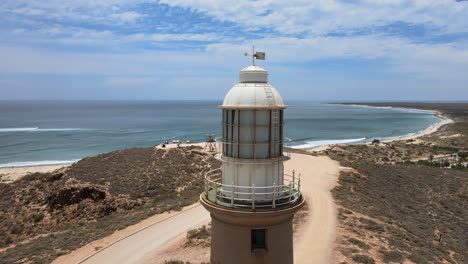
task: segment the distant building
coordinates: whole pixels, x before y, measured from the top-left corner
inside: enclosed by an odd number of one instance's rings
[[[208,172],[205,176],[205,191],[201,196],[201,203],[212,215],[211,263],[227,264],[232,263],[273,263],[284,264],[293,263],[293,238],[292,221],[294,214],[305,204],[300,192],[300,177],[294,172],[285,173],[283,163],[288,157],[283,154],[283,112],[286,107],[279,93],[268,81],[268,72],[261,67],[253,65],[240,70],[240,81],[228,92],[221,107],[223,136],[219,140],[221,147],[217,157],[222,163],[222,168]]]

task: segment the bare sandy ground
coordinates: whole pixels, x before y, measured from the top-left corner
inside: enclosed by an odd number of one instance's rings
[[[28,174],[29,173],[39,172],[43,173],[55,171],[55,170],[66,167],[72,165],[70,164],[60,164],[58,165],[50,165],[32,166],[18,167],[14,167],[0,168],[0,181],[3,182],[10,182],[15,181]]]
[[[155,263],[151,256],[158,255],[159,250],[164,250],[166,245],[184,235],[188,230],[208,223],[210,219],[209,213],[198,203],[185,207],[179,212],[164,213],[150,217],[137,224],[118,231],[111,235],[102,239],[93,242],[66,255],[60,257],[53,262],[56,264],[62,263],[66,264],[71,263]]]
[[[337,162],[325,156],[312,156],[300,154],[291,154],[291,159],[285,163],[285,168],[290,170],[294,169],[301,173],[301,191],[305,198],[309,206],[309,213],[307,217],[306,222],[294,245],[294,263],[304,264],[309,263],[313,264],[330,263],[330,259],[334,244],[337,225],[337,210],[330,191],[337,183],[340,167]]]
[[[331,263],[337,225],[336,219],[337,215],[336,208],[330,192],[331,189],[336,185],[340,168],[338,163],[325,156],[314,156],[299,154],[292,154],[291,159],[285,163],[285,169],[290,170],[295,170],[301,174],[301,190],[307,201],[309,211],[300,228],[298,233],[294,233],[295,263],[304,264],[310,263],[314,264]],[[209,262],[209,248],[198,247],[192,248],[182,248],[185,241],[185,235],[175,239],[154,253],[151,257],[140,263],[148,264],[153,263],[157,264],[164,263],[164,260],[176,260],[189,261],[194,263]]]

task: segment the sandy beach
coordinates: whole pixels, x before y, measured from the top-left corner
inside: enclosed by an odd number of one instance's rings
[[[48,165],[32,166],[16,167],[12,167],[0,168],[0,181],[3,182],[10,182],[15,181],[28,174],[29,173],[33,173],[37,172],[44,173],[52,172],[59,169],[70,166],[72,163],[68,164]]]
[[[434,112],[436,112],[435,116],[441,120],[437,123],[413,135],[404,136],[402,137],[398,137],[394,139],[384,140],[381,142],[389,142],[393,141],[402,140],[416,139],[423,136],[434,133],[435,132],[443,126],[454,122],[453,120],[445,116],[441,113],[437,111]]]
[[[382,142],[386,142],[386,143],[394,141],[405,140],[416,139],[423,136],[431,134],[435,132],[443,126],[447,124],[454,123],[454,120],[451,119],[443,115],[441,112],[437,111],[430,111],[435,113],[435,117],[439,118],[440,120],[439,122],[431,126],[427,127],[427,128],[416,133],[404,136],[379,140]],[[345,144],[331,144],[329,145],[323,145],[310,148],[306,148],[302,149],[311,152],[320,152],[329,149],[331,146],[336,145],[347,145]],[[360,144],[369,144],[373,143],[369,141],[370,142],[361,143],[357,143]],[[419,109],[411,109],[414,110],[418,110],[419,112]]]

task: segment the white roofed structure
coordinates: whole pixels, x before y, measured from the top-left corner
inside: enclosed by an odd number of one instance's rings
[[[268,71],[254,64],[254,59],[265,59],[265,52],[252,53],[252,65],[240,70],[239,83],[235,84],[226,95],[222,105],[222,136],[216,139],[220,145],[219,152],[215,157],[223,162],[221,168],[211,170],[205,174],[205,192],[199,197],[202,204],[212,215],[211,236],[211,263],[232,264],[242,263],[257,264],[265,263],[278,264],[293,264],[292,218],[305,202],[300,192],[300,175],[294,171],[286,171],[282,163],[290,157],[284,155],[284,144],[289,141],[283,135],[284,115],[285,105],[280,94],[268,81]]]
[[[239,76],[239,82],[227,93],[221,106],[221,108],[228,109],[273,109],[283,109],[287,107],[284,104],[281,96],[277,90],[272,85],[268,83],[268,72],[261,67],[252,65],[241,70]]]

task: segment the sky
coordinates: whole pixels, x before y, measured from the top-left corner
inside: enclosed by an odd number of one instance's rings
[[[262,0],[217,1],[213,0],[39,0],[1,0],[0,7],[0,100],[220,100],[237,81],[239,70],[251,63],[250,58],[243,56],[254,44],[257,50],[266,52],[267,59],[257,63],[269,71],[269,80],[287,100],[332,101],[468,101],[468,0],[290,0],[286,1]]]

